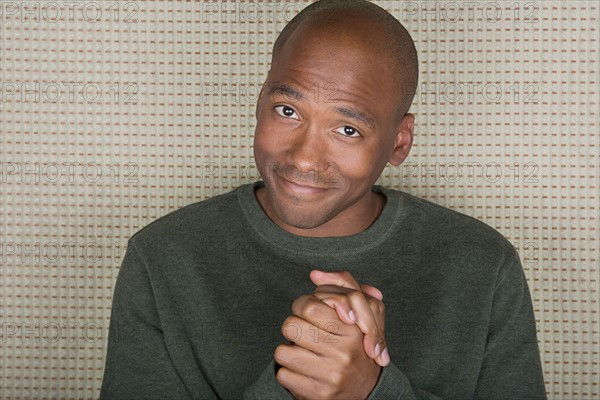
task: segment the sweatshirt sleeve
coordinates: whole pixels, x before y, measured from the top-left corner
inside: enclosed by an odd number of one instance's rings
[[[515,251],[515,257],[501,269],[494,293],[484,355],[473,399],[526,399],[530,400],[547,399],[536,333],[536,327],[531,297],[522,266]],[[432,400],[441,398],[410,385],[409,378],[391,362],[382,372],[378,383],[367,400],[396,399],[394,400]]]
[[[100,399],[163,399],[168,398],[191,399],[192,397],[174,367],[167,350],[149,277],[143,263],[140,259],[134,246],[130,240],[116,283],[113,299],[105,367]]]
[[[537,339],[535,319],[531,297],[522,266],[515,251],[512,262],[506,264],[504,270],[500,270],[500,275],[495,288],[485,351],[475,394],[475,398],[482,399],[546,399],[544,380]]]
[[[113,299],[105,367],[100,396],[100,400],[169,399],[219,399],[203,375],[194,381],[193,386],[187,385],[172,361],[164,335],[151,282],[145,265],[134,244],[130,241],[116,282]],[[256,383],[247,389],[244,399],[292,399],[291,395],[277,382],[274,372],[274,361],[265,370]]]
[[[252,386],[248,387],[244,393],[243,400],[267,400],[272,399],[289,400],[293,400],[293,396],[283,387],[279,383],[276,378],[275,364],[274,360],[272,360],[256,382]]]

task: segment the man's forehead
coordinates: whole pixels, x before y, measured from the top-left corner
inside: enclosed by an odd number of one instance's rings
[[[361,56],[357,53],[346,51],[335,53],[325,48],[312,48],[305,51],[291,51],[287,54],[283,51],[280,58],[272,64],[268,79],[272,87],[268,88],[271,94],[281,94],[291,99],[302,100],[301,94],[306,91],[319,98],[334,101],[346,98],[354,98],[358,96],[365,100],[379,99],[390,96],[394,90],[397,72],[391,63],[381,59],[377,60],[372,56]]]

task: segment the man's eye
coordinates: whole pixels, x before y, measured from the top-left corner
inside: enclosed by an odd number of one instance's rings
[[[342,126],[335,131],[345,136],[350,137],[359,137],[361,136],[359,132],[354,128],[350,126]]]
[[[275,111],[280,115],[286,118],[291,118],[298,119],[298,118],[294,109],[288,106],[282,105],[284,106],[279,106],[275,107]],[[293,116],[296,115],[295,117]]]

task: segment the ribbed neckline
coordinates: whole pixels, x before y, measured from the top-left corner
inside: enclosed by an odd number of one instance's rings
[[[329,254],[333,250],[339,255],[350,255],[362,252],[379,244],[385,240],[393,230],[394,226],[404,218],[401,193],[381,186],[375,185],[372,190],[385,196],[387,200],[383,210],[375,222],[368,228],[360,233],[343,237],[306,237],[295,235],[284,230],[270,220],[260,205],[255,194],[255,190],[264,186],[264,181],[258,181],[252,184],[244,185],[238,188],[238,198],[241,207],[248,221],[262,239],[272,245],[284,250],[319,256]]]

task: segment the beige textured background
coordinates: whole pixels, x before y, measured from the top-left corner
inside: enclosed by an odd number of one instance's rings
[[[257,179],[252,156],[253,113],[257,90],[267,71],[272,43],[283,26],[306,2],[235,3],[188,1],[0,1],[0,244],[1,399],[96,398],[101,384],[112,291],[128,237],[148,223],[170,211]],[[534,301],[547,389],[550,399],[599,399],[598,233],[599,173],[599,4],[595,1],[511,1],[464,2],[381,1],[412,33],[421,57],[421,85],[412,110],[417,116],[415,147],[404,166],[386,169],[381,182],[474,216],[497,228],[519,249]]]

